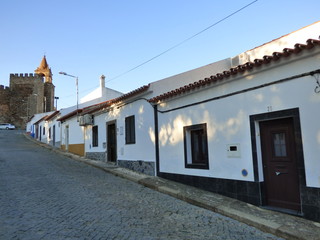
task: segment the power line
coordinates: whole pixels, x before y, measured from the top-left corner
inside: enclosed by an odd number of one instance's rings
[[[229,18],[243,10],[253,4],[259,0],[255,0],[253,1],[241,8],[235,11],[223,18],[204,29],[200,31],[186,39],[171,47],[157,55],[142,63],[126,71],[107,81],[105,82],[109,82],[118,78],[144,65],[157,58],[174,49],[204,32],[215,26]]]

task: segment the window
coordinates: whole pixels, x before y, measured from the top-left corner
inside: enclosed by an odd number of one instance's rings
[[[209,169],[208,154],[207,133],[207,129],[206,124],[197,124],[199,125],[185,126],[184,129],[184,139],[185,161],[185,166],[186,168]]]
[[[51,126],[49,129],[48,135],[50,136],[48,136],[50,140],[51,138]]]
[[[43,135],[45,135],[45,127],[43,127]]]
[[[286,142],[286,137],[285,133],[274,133],[273,136],[273,152],[275,157],[287,157]]]
[[[92,145],[93,147],[97,147],[98,145],[98,126],[93,126],[92,129]]]
[[[132,116],[126,117],[125,120],[125,138],[126,144],[134,144],[135,142],[135,118],[133,114]]]

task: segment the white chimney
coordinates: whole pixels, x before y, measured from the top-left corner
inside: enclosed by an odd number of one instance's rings
[[[100,80],[100,90],[101,98],[104,99],[106,98],[106,94],[105,81],[105,76],[103,75],[101,75]]]
[[[100,80],[100,88],[103,89],[105,88],[105,76],[103,75],[101,75]]]

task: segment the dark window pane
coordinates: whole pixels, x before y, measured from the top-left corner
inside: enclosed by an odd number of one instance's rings
[[[131,144],[135,143],[135,118],[134,116],[130,116],[125,118],[125,132],[126,144]]]
[[[93,126],[92,129],[92,145],[93,147],[97,147],[98,145],[98,126]]]
[[[277,134],[273,134],[273,138],[274,152],[275,157],[285,157],[287,156],[286,145],[285,133],[275,133]]]
[[[207,137],[206,124],[198,124],[200,125],[196,125],[185,127],[184,128],[184,132],[185,154],[185,161],[186,167],[191,168],[196,168],[209,169],[208,156]]]

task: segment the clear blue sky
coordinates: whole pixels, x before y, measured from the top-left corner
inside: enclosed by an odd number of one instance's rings
[[[56,87],[56,96],[60,97],[58,108],[76,105],[75,84],[73,79],[57,74],[60,70],[79,77],[80,98],[99,86],[99,77],[104,74],[107,81],[161,53],[253,1],[249,0],[134,0],[56,0],[52,1],[34,0],[2,0],[0,6],[0,84],[9,86],[9,73],[34,73],[45,53],[53,74],[53,82]],[[126,93],[151,82],[205,65],[240,53],[320,20],[320,0],[259,0],[252,5],[169,52],[129,73],[107,83],[107,87]]]

